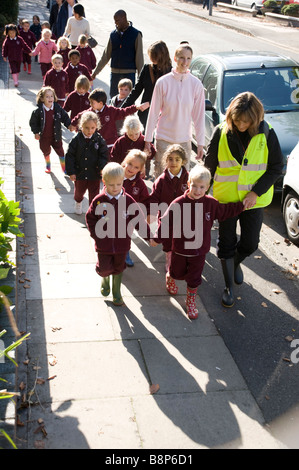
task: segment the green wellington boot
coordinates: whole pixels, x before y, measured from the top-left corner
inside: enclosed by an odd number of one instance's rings
[[[112,285],[113,303],[114,305],[119,306],[123,305],[124,303],[123,299],[121,295],[121,287],[122,273],[121,273],[117,275],[112,275]]]
[[[106,297],[107,296],[110,294],[110,276],[107,276],[102,278],[101,289],[101,294]]]

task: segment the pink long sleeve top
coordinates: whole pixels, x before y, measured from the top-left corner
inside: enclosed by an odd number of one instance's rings
[[[145,141],[152,142],[154,131],[156,128],[156,138],[164,140],[171,143],[181,143],[190,141],[192,134],[192,121],[193,121],[198,145],[204,145],[205,141],[205,99],[203,86],[199,79],[192,75],[189,71],[183,74],[178,73],[173,68],[171,72],[161,77],[157,82],[155,86],[149,112],[145,134]]]
[[[56,44],[55,41],[50,39],[47,43],[43,40],[40,40],[37,44],[34,50],[33,52],[32,50],[32,55],[39,55],[39,62],[42,63],[51,63],[51,58],[54,53],[57,52],[58,49]]]

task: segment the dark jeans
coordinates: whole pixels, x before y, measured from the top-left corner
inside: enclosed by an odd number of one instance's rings
[[[259,208],[257,209],[252,209],[244,211],[238,216],[226,220],[219,223],[219,235],[217,243],[217,255],[221,260],[222,258],[227,259],[234,257],[236,250],[244,257],[250,256],[258,247],[260,232],[263,220],[263,208]],[[236,229],[238,219],[240,224],[240,238],[238,242],[237,238]]]
[[[126,78],[130,79],[132,82],[134,88],[135,82],[135,73],[112,73],[111,71],[110,82],[110,98],[112,98],[116,95],[118,94],[118,84],[121,79]]]

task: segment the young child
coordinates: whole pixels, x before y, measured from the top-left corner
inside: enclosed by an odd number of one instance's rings
[[[149,193],[148,189],[141,176],[144,170],[144,167],[147,159],[147,155],[139,149],[134,149],[129,151],[122,163],[122,165],[125,171],[124,180],[123,186],[127,194],[131,195],[137,203],[145,203],[149,197]],[[126,265],[129,267],[133,267],[134,263],[130,256],[130,252],[128,252],[126,258]]]
[[[63,107],[66,111],[71,113],[70,117],[72,119],[78,114],[90,108],[89,95],[90,82],[89,82],[88,78],[81,74],[75,81],[75,90],[68,95],[66,99]]]
[[[30,29],[34,34],[37,42],[40,40],[41,36],[41,28],[40,19],[38,15],[34,15],[32,19],[33,23],[31,24]]]
[[[65,69],[69,62],[69,60],[68,55],[71,50],[71,46],[70,42],[68,38],[64,36],[61,36],[57,41],[58,52],[63,58],[63,68]]]
[[[166,274],[166,290],[174,296],[178,290],[175,280],[185,280],[187,284],[187,296],[186,300],[187,314],[190,319],[195,319],[199,316],[195,301],[198,286],[201,284],[201,276],[204,266],[206,253],[210,251],[212,225],[215,219],[222,220],[238,215],[243,211],[244,207],[242,202],[223,204],[219,203],[215,198],[206,194],[210,185],[211,176],[210,171],[199,162],[189,173],[188,188],[184,194],[173,201],[160,221],[151,246],[155,246],[155,243],[162,243],[164,252],[172,251],[169,270]]]
[[[66,97],[68,93],[68,75],[63,69],[63,60],[62,56],[58,54],[54,54],[51,59],[52,67],[51,69],[47,71],[44,77],[44,81],[43,86],[49,86],[53,88],[55,92],[57,97],[58,103],[62,108],[64,104]]]
[[[121,130],[122,136],[117,139],[113,146],[111,151],[111,155],[110,159],[121,164],[128,152],[132,149],[138,149],[144,151],[144,135],[142,134],[143,126],[141,122],[138,117],[134,115],[130,115],[125,118],[123,126]],[[155,147],[151,143],[151,154],[147,158],[147,162],[155,155],[156,151]]]
[[[95,241],[95,247],[98,258],[96,268],[96,272],[102,277],[101,292],[104,297],[110,295],[110,275],[112,275],[112,284],[113,304],[117,306],[123,305],[124,303],[121,293],[121,283],[123,272],[126,267],[125,259],[130,247],[132,234],[135,227],[133,221],[136,217],[136,213],[138,208],[138,232],[145,239],[150,239],[150,229],[145,220],[144,215],[136,202],[131,196],[127,194],[123,188],[124,170],[118,163],[110,162],[103,169],[102,176],[104,187],[100,194],[94,198],[86,214],[86,222],[91,236]]]
[[[19,75],[24,52],[28,54],[32,51],[21,36],[19,36],[17,26],[13,24],[10,24],[5,26],[5,33],[6,37],[3,43],[2,48],[2,55],[5,63],[8,59],[10,67],[15,88],[19,86]]]
[[[164,170],[162,174],[155,181],[147,204],[148,210],[148,220],[151,221],[153,216],[159,220],[163,215],[173,200],[183,194],[187,188],[188,173],[184,165],[187,163],[187,157],[185,151],[180,145],[176,144],[169,146],[163,156],[162,163]],[[168,272],[171,252],[166,252],[165,267],[166,272]],[[157,212],[153,212],[157,206],[162,204],[162,205]]]
[[[92,81],[91,77],[86,66],[80,62],[80,53],[78,50],[74,49],[68,53],[69,62],[65,69],[69,77],[69,93],[75,90],[75,82],[78,77],[78,76],[83,75],[87,77],[90,82]]]
[[[53,88],[49,87],[42,87],[37,94],[37,108],[32,113],[29,123],[32,131],[35,135],[35,139],[39,140],[40,148],[44,156],[46,164],[46,173],[51,173],[51,164],[50,160],[51,146],[59,156],[60,163],[63,173],[65,173],[65,163],[64,152],[62,142],[62,134],[61,123],[72,131],[71,121],[67,113],[61,108],[57,102],[57,97]]]
[[[119,81],[118,86],[118,94],[111,98],[110,102],[109,104],[115,107],[121,107],[122,104],[127,97],[130,93],[133,87],[132,81],[128,78],[124,78]],[[123,124],[123,120],[118,120],[116,123],[117,130],[118,132],[118,136],[121,136],[121,131]]]
[[[54,40],[51,39],[52,34],[51,30],[47,29],[43,29],[41,35],[41,39],[36,45],[35,49],[31,52],[30,56],[37,56],[38,54],[41,69],[42,77],[44,77],[47,71],[51,69],[52,65],[51,60],[52,55],[57,51],[57,46]]]
[[[56,42],[57,40],[57,38],[51,29],[50,23],[47,21],[43,21],[41,24],[41,34],[44,29],[48,29],[51,30],[52,33],[51,38],[53,40]]]
[[[35,46],[36,40],[34,33],[30,30],[30,24],[28,20],[24,19],[23,19],[21,24],[22,26],[19,33],[31,50],[33,50]],[[23,52],[23,67],[24,71],[27,71],[27,66],[28,68],[28,74],[31,74],[31,56],[27,53]]]
[[[81,59],[80,57],[80,62],[86,66],[91,76],[93,70],[96,66],[96,58],[94,53],[91,47],[89,46],[87,37],[85,34],[81,34],[78,39],[78,45],[76,48],[80,53]]]
[[[149,103],[144,103],[137,107],[138,106],[133,105],[129,107],[122,109],[107,105],[107,95],[105,91],[99,88],[97,88],[90,93],[89,98],[91,108],[89,109],[97,113],[98,113],[101,124],[101,134],[105,140],[107,144],[110,153],[114,144],[118,137],[117,134],[116,121],[119,119],[123,119],[127,116],[136,112],[138,109],[142,111],[149,107]],[[72,121],[72,125],[76,127],[80,116],[80,112]]]
[[[71,139],[66,155],[66,172],[74,183],[75,214],[82,215],[82,202],[86,191],[88,190],[89,196],[89,205],[99,192],[100,186],[101,172],[108,161],[108,150],[105,141],[97,131],[100,129],[100,123],[96,114],[86,110],[81,117],[79,125],[79,132]]]

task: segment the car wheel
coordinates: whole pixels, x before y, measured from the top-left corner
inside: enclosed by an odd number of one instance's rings
[[[283,215],[286,228],[288,235],[288,237],[294,244],[299,245],[299,196],[295,192],[291,191],[286,197],[283,206]]]

